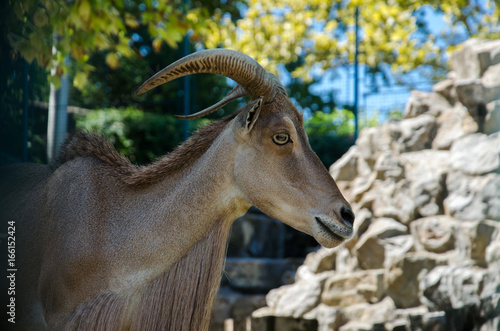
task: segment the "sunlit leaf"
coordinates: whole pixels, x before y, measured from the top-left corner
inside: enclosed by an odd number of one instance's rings
[[[155,51],[156,52],[160,52],[161,48],[163,42],[161,38],[155,38],[152,43],[153,48]]]
[[[119,61],[117,55],[113,52],[109,52],[106,56],[105,61],[108,66],[113,69],[117,69],[119,66]]]
[[[136,17],[128,13],[126,13],[125,16],[125,24],[129,27],[133,29],[135,29],[139,27],[139,24]]]
[[[83,24],[81,17],[79,13],[79,7],[74,6],[71,10],[70,15],[70,20],[72,25],[79,29],[82,28]]]
[[[109,49],[111,45],[111,41],[107,38],[105,34],[99,33],[97,33],[94,39],[96,47],[99,50],[104,50]]]
[[[73,80],[73,84],[77,89],[82,90],[87,82],[87,74],[83,72],[77,72]]]
[[[91,14],[91,7],[90,3],[86,0],[82,0],[79,6],[78,7],[78,13],[83,22],[88,22]]]

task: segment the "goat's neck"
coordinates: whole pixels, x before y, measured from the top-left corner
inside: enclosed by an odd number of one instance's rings
[[[234,219],[240,216],[248,209],[249,205],[234,186],[233,172],[234,160],[234,139],[230,130],[225,130],[201,158],[189,167],[157,184],[152,191],[143,192],[132,205],[141,204],[143,213],[131,222],[135,223],[130,226],[130,230],[141,229],[140,233],[128,233],[135,237],[130,248],[136,252],[139,246],[142,256],[135,261],[130,261],[126,267],[127,273],[119,276],[115,285],[122,288],[126,288],[134,284],[136,279],[154,279],[167,270],[184,256],[215,226],[222,226],[222,232],[227,232]],[[135,270],[131,274],[128,270]]]

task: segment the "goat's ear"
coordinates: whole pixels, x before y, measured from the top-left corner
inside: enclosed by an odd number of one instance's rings
[[[252,129],[259,116],[263,102],[263,97],[259,97],[261,98],[252,101],[247,109],[242,115],[241,121],[242,127],[243,127],[245,132],[250,132]]]

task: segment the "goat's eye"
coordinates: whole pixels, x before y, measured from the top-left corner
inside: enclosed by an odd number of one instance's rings
[[[273,142],[278,145],[283,145],[289,142],[289,135],[286,133],[280,133],[273,135]]]

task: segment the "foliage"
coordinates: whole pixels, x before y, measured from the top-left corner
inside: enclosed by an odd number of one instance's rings
[[[103,52],[104,62],[111,68],[116,69],[123,60],[134,55],[143,56],[131,36],[141,30],[149,36],[147,41],[157,53],[165,44],[173,49],[189,31],[191,40],[211,48],[221,46],[238,50],[253,57],[267,69],[278,73],[279,64],[302,62],[292,72],[292,76],[308,79],[326,69],[352,62],[354,53],[354,8],[359,5],[362,44],[359,60],[377,72],[390,72],[399,77],[413,69],[430,65],[436,68],[446,67],[442,55],[470,37],[495,38],[500,37],[500,10],[492,0],[427,1],[403,0],[386,1],[298,0],[272,0],[263,2],[255,0],[225,1],[204,0],[192,1],[189,8],[181,0],[77,0],[69,2],[60,0],[9,0],[2,5],[0,17],[3,24],[2,28],[12,47],[20,52],[21,56],[31,62],[36,59],[39,65],[53,70],[52,81],[57,84],[59,76],[68,71],[66,59],[68,55],[77,63],[72,83],[81,90],[86,84],[89,73],[97,68],[88,62],[93,53]],[[449,25],[441,35],[432,35],[425,17],[428,8],[441,12]]]
[[[219,45],[241,51],[253,57],[267,69],[277,72],[280,64],[303,62],[293,70],[292,76],[310,80],[314,73],[320,74],[324,70],[353,62],[354,55],[355,23],[355,8],[359,5],[359,23],[361,28],[359,34],[361,39],[360,62],[366,64],[375,72],[391,73],[400,79],[411,70],[431,65],[434,69],[446,67],[443,55],[465,39],[476,37],[493,39],[500,37],[500,10],[491,0],[477,1],[460,0],[430,1],[400,0],[386,1],[298,0],[272,0],[268,1],[248,0],[248,8],[244,17],[236,22],[236,27],[227,28],[229,38],[212,34],[207,39],[207,46],[212,47]],[[428,8],[442,13],[449,25],[441,35],[433,35],[425,18]]]
[[[169,64],[183,56],[181,50],[165,46],[156,52],[151,45],[151,38],[145,29],[139,29],[134,32],[134,47],[141,50],[142,58],[134,57],[121,59],[120,68],[116,70],[109,68],[105,63],[106,52],[95,52],[90,57],[88,63],[95,67],[84,90],[72,88],[70,94],[70,104],[86,108],[99,108],[133,106],[149,112],[173,114],[182,114],[184,110],[183,98],[184,92],[183,79],[178,79],[153,89],[147,93],[138,96],[134,95],[134,90],[148,78]],[[195,112],[216,103],[230,91],[226,78],[218,75],[191,75],[190,80],[190,89],[191,111]],[[234,110],[235,102],[225,107],[230,111]]]
[[[353,117],[352,112],[345,110],[340,110],[333,113],[326,113],[319,111],[315,111],[312,117],[305,120],[304,125],[311,146],[326,167],[328,167],[343,155],[350,147],[353,143],[353,139],[351,135],[353,131]]]
[[[216,31],[218,26],[217,19],[221,17],[215,8],[214,1],[196,1],[189,9],[178,0],[77,0],[69,2],[61,0],[8,0],[3,6],[0,16],[5,34],[11,45],[15,49],[30,63],[36,59],[39,65],[52,70],[52,82],[58,85],[60,76],[68,71],[67,60],[69,56],[75,61],[77,70],[74,74],[73,84],[80,89],[86,85],[89,73],[96,68],[87,62],[93,52],[106,51],[105,62],[110,68],[117,69],[121,60],[141,52],[136,48],[130,47],[131,34],[135,29],[144,28],[152,38],[152,47],[158,52],[164,43],[174,49],[187,32],[191,31],[193,40],[204,40],[204,33]],[[231,8],[226,0],[224,8]],[[214,16],[208,9],[216,11]],[[238,16],[233,9],[232,14]],[[211,29],[207,28],[211,23]]]
[[[148,163],[174,149],[182,140],[182,132],[179,128],[179,121],[170,115],[159,114],[144,112],[130,107],[123,109],[111,108],[107,109],[93,110],[89,114],[76,116],[76,128],[88,131],[101,133],[113,144],[118,151],[128,157],[132,162],[140,164]],[[193,129],[202,124],[207,123],[206,122],[192,122]]]

